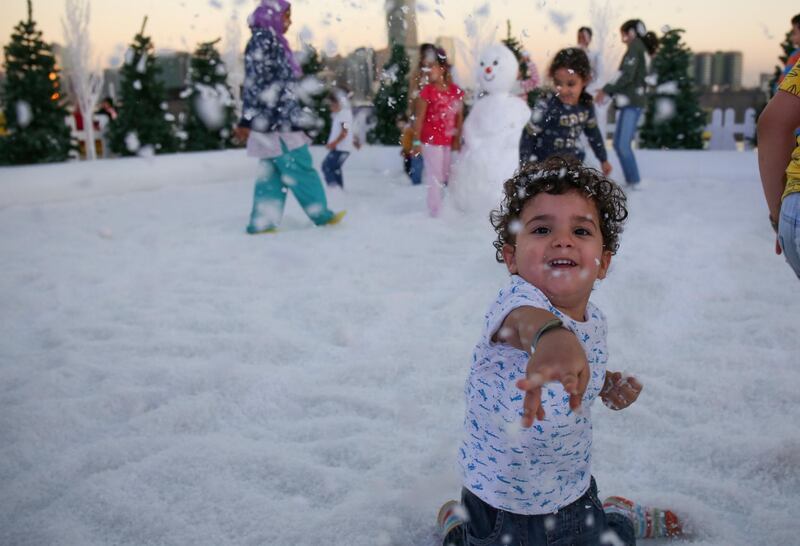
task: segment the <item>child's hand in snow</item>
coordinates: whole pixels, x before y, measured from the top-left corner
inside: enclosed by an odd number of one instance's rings
[[[631,405],[638,397],[643,387],[635,377],[626,375],[619,372],[614,372],[606,371],[605,383],[600,394],[601,399],[606,406],[613,410],[621,410]]]

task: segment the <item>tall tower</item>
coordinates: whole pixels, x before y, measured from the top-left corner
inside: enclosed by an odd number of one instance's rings
[[[694,55],[693,69],[693,75],[696,85],[702,88],[706,88],[712,86],[712,64],[713,54],[705,52],[701,52]]]
[[[386,5],[387,23],[389,47],[395,44],[400,44],[404,45],[408,54],[417,49],[416,3],[416,0],[386,0]]]
[[[728,87],[730,89],[734,91],[741,89],[743,57],[742,52],[736,51],[725,52],[724,63],[724,82]]]

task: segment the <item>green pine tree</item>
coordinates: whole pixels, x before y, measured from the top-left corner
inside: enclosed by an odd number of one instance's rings
[[[0,138],[0,164],[19,164],[63,161],[67,159],[70,151],[74,148],[65,119],[69,114],[62,101],[60,78],[51,46],[44,42],[33,18],[31,0],[28,0],[28,19],[17,24],[12,32],[11,41],[4,49],[6,79],[4,89],[4,113],[9,134]]]
[[[233,96],[227,82],[227,71],[219,53],[216,48],[217,41],[200,43],[192,56],[188,78],[188,84],[180,96],[187,98],[189,107],[184,124],[185,138],[183,149],[191,151],[211,150],[222,149],[232,146],[232,133],[235,120]]]
[[[405,111],[407,104],[409,60],[404,47],[399,44],[393,44],[390,59],[383,68],[380,87],[374,102],[377,122],[374,128],[370,130],[367,136],[368,142],[389,145],[395,145],[399,142],[401,133],[398,123],[398,119]]]
[[[510,20],[507,20],[507,37],[501,42],[505,45],[513,52],[519,64],[519,79],[524,79],[528,77],[528,72],[527,65],[522,60],[522,56],[523,46],[519,40],[511,34],[511,25]]]
[[[328,91],[324,86],[320,86],[320,91],[312,95],[310,107],[319,120],[319,127],[308,132],[313,138],[313,144],[325,144],[331,128],[331,112],[325,97]],[[309,44],[304,44],[305,50],[304,60],[301,67],[304,76],[310,76],[317,77],[317,74],[324,68],[317,51],[314,47]]]
[[[524,81],[531,77],[530,71],[523,52],[524,48],[521,42],[511,34],[511,25],[510,20],[507,20],[507,37],[501,42],[508,47],[516,57],[519,67],[518,80]],[[534,106],[542,93],[541,89],[537,88],[527,92],[527,102],[530,107]]]
[[[788,31],[785,36],[784,41],[780,44],[783,54],[779,56],[780,64],[775,66],[773,77],[770,81],[769,91],[770,93],[770,98],[774,95],[777,89],[777,83],[784,70],[785,65],[788,61],[789,57],[795,48],[791,41],[791,31]]]
[[[691,58],[691,51],[682,40],[683,29],[671,29],[662,36],[659,49],[652,61],[652,72],[657,78],[656,88],[649,94],[644,123],[640,135],[640,142],[643,148],[662,149],[702,149],[703,145],[702,135],[705,124],[705,113],[701,110],[694,79],[689,76],[689,65]]]
[[[156,65],[153,50],[153,45],[149,37],[144,35],[144,28],[147,21],[145,17],[142,27],[127,52],[124,65],[121,69],[119,116],[109,124],[109,140],[111,149],[116,153],[123,155],[135,155],[144,147],[151,147],[155,153],[169,153],[177,150],[177,141],[170,115],[166,111],[165,92],[163,86],[156,78],[160,70]]]

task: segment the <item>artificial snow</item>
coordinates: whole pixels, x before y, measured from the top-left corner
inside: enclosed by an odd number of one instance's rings
[[[130,132],[126,134],[124,141],[126,148],[129,152],[135,153],[141,148],[141,144],[136,132]]]
[[[210,130],[218,130],[222,128],[225,120],[225,108],[232,103],[232,98],[224,84],[217,84],[213,86],[197,83],[194,86],[197,92],[197,96],[194,100],[195,109],[203,124]]]
[[[29,103],[24,100],[17,100],[15,104],[16,109],[17,123],[20,127],[24,129],[29,125],[33,118],[32,110]]]
[[[674,117],[676,113],[676,107],[674,99],[661,97],[656,99],[655,106],[654,121],[657,123],[662,123],[668,121]]]
[[[464,216],[449,208],[436,220],[427,215],[424,187],[412,187],[402,173],[398,148],[369,147],[353,153],[344,168],[345,190],[328,192],[333,210],[349,210],[340,226],[315,228],[290,196],[278,234],[245,235],[258,163],[239,150],[0,169],[0,252],[5,259],[0,275],[0,544],[99,545],[112,544],[435,545],[437,509],[460,492],[456,460],[463,415],[463,386],[486,308],[509,277],[497,262],[487,219]],[[602,496],[617,495],[675,510],[689,522],[695,545],[796,544],[796,510],[800,480],[800,354],[798,281],[774,248],[753,152],[638,152],[643,190],[629,194],[630,219],[607,279],[601,282],[592,300],[609,316],[609,369],[631,373],[645,385],[637,403],[618,413],[594,403],[594,470]],[[327,150],[312,149],[317,168]]]

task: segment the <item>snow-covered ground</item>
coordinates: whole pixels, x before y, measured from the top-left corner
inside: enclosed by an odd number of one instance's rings
[[[102,545],[109,544],[434,545],[436,508],[460,489],[455,457],[463,409],[463,384],[485,309],[508,275],[495,261],[489,225],[448,211],[437,221],[426,216],[422,187],[411,187],[401,173],[396,149],[371,148],[354,154],[345,168],[347,191],[330,196],[334,207],[349,210],[344,223],[332,228],[313,228],[291,198],[280,234],[251,237],[244,234],[256,165],[239,151],[1,169],[0,178],[0,545]],[[646,387],[637,404],[618,414],[595,404],[595,472],[603,496],[615,494],[674,508],[690,520],[696,545],[795,544],[800,483],[800,284],[774,250],[753,152],[639,152],[645,188],[630,195],[631,217],[611,272],[593,297],[610,319],[610,367],[638,375]]]

